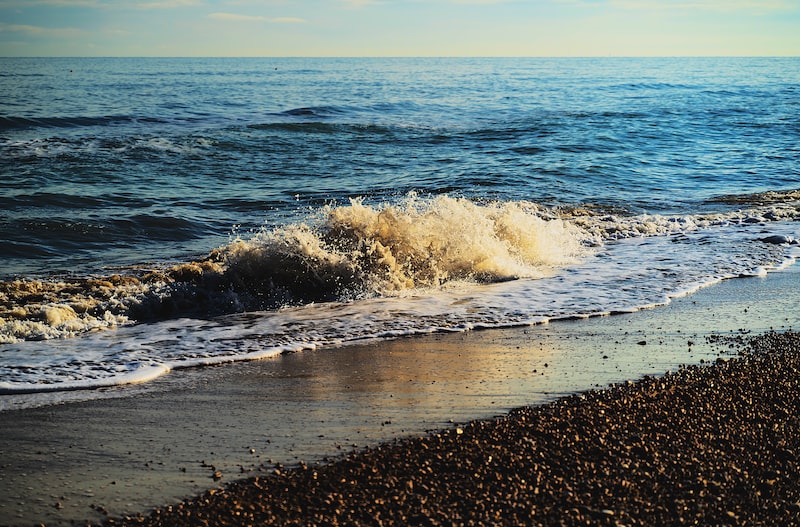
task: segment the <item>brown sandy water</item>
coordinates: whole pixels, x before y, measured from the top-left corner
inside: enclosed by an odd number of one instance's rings
[[[717,359],[717,352],[704,342],[705,334],[745,331],[758,332],[800,327],[800,270],[794,268],[762,278],[733,279],[672,302],[669,306],[625,315],[554,323],[543,326],[427,336],[288,355],[262,361],[175,372],[150,384],[116,390],[118,397],[1,413],[0,439],[0,525],[62,525],[145,511],[281,464],[311,462],[399,436],[415,435],[473,419],[495,416],[519,406],[543,403],[562,395],[676,369],[679,365]]]

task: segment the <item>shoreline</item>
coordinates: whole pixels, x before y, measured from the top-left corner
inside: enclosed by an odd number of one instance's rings
[[[544,405],[564,396],[677,369],[680,365],[715,362],[721,352],[704,342],[704,336],[749,330],[755,333],[798,327],[799,272],[794,266],[766,277],[728,280],[653,310],[520,328],[441,334],[294,354],[272,359],[181,372],[123,392],[124,396],[2,413],[5,427],[0,436],[0,453],[5,458],[0,471],[0,525],[66,525],[142,513],[218,488],[237,479],[268,474],[277,466],[293,466],[339,459],[343,454],[452,427],[456,424],[505,415],[516,407]]]

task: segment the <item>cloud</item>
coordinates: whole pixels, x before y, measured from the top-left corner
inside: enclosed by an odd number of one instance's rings
[[[567,3],[597,6],[606,6],[619,9],[656,11],[661,10],[679,10],[728,11],[760,10],[758,11],[790,10],[798,7],[789,0],[682,0],[629,0],[554,0],[560,3]]]
[[[491,5],[496,4],[513,2],[515,0],[452,0],[453,3],[460,4],[485,5]]]
[[[80,30],[72,28],[50,28],[39,26],[20,24],[4,24],[0,23],[0,32],[9,32],[22,33],[35,36],[52,37],[57,37],[74,36],[80,34]]]
[[[146,10],[153,9],[172,9],[186,7],[199,6],[203,4],[199,0],[160,0],[156,1],[139,3],[134,6],[138,9]]]
[[[216,19],[220,20],[237,21],[241,21],[252,22],[267,21],[266,17],[260,16],[254,16],[237,14],[220,12],[208,14],[208,18]]]
[[[239,22],[255,22],[278,23],[304,23],[307,21],[301,18],[287,17],[272,17],[256,16],[219,12],[208,14],[208,18],[220,20]]]
[[[104,7],[109,4],[103,2],[99,0],[43,0],[41,3],[52,5],[67,7]]]
[[[267,20],[273,23],[305,23],[308,21],[302,18],[290,17],[275,17]]]
[[[13,7],[17,8],[22,7],[29,7],[37,5],[42,5],[56,7],[71,7],[98,8],[107,7],[110,5],[99,0],[15,0],[5,0],[0,2],[0,8],[4,8]]]
[[[345,4],[349,7],[354,8],[358,8],[370,5],[379,5],[384,3],[378,0],[340,0],[340,2]]]
[[[202,0],[163,0],[141,1],[127,4],[108,0],[0,0],[0,7],[20,7],[45,6],[67,8],[133,8],[142,10],[157,9],[170,9],[203,5]]]

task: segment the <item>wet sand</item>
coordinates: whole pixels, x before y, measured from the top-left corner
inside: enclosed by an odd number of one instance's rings
[[[625,315],[554,323],[543,326],[422,337],[296,354],[257,362],[178,372],[146,385],[106,391],[107,399],[4,412],[0,443],[0,525],[69,525],[146,512],[213,489],[217,490],[235,479],[257,476],[261,487],[312,473],[301,468],[276,478],[272,471],[303,465],[337,474],[348,463],[381,468],[377,482],[392,469],[390,459],[343,458],[344,454],[371,446],[370,455],[392,448],[396,438],[410,438],[406,446],[456,435],[459,440],[476,430],[510,421],[504,417],[465,426],[466,421],[504,416],[513,408],[550,403],[563,396],[650,375],[659,376],[684,364],[712,363],[729,349],[706,343],[706,335],[797,328],[800,273],[794,268],[767,277],[727,281],[657,309]],[[612,516],[593,505],[584,505],[604,518],[631,524],[621,505]],[[490,446],[488,436],[478,435],[479,447],[514,452],[519,443]],[[542,450],[549,463],[560,463],[558,456],[572,457],[566,450]],[[574,397],[553,405],[513,412],[517,416],[583,400]],[[597,422],[597,405],[590,405],[583,417],[584,424]],[[336,509],[320,512],[319,523],[332,523]],[[466,500],[485,503],[475,488]],[[660,436],[666,448],[671,432],[665,428]],[[474,510],[463,517],[483,522]],[[558,518],[559,508],[552,505],[550,518]],[[644,457],[628,455],[642,467]],[[652,393],[665,392],[651,384]],[[417,482],[421,486],[441,477]]]

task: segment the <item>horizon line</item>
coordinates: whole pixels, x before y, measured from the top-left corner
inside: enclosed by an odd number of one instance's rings
[[[588,59],[611,58],[634,58],[638,59],[651,58],[798,58],[800,55],[757,55],[752,55],[0,55],[1,59],[42,58],[54,59],[61,58],[87,58],[115,58],[119,59],[130,58],[144,59],[149,58],[194,59],[222,59],[226,58],[245,59],[527,59]]]

